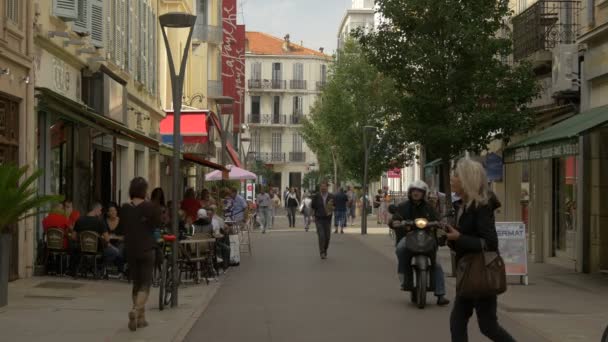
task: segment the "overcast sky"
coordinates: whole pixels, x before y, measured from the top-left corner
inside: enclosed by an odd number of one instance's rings
[[[303,40],[304,46],[315,50],[324,46],[326,53],[330,54],[334,52],[337,42],[337,31],[341,20],[347,8],[351,7],[351,0],[239,0],[241,10],[239,21],[245,24],[247,31],[261,31],[282,38],[289,32],[292,42],[299,43]]]

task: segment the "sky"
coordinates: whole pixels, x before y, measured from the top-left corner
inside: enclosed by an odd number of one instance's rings
[[[292,43],[299,43],[303,41],[303,46],[316,50],[323,46],[326,53],[332,54],[336,49],[338,27],[345,12],[351,5],[352,0],[239,0],[240,7],[239,22],[245,24],[247,31],[261,31],[282,38],[289,32]]]

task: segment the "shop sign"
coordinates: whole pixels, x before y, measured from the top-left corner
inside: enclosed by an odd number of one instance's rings
[[[512,276],[522,276],[522,282],[527,283],[527,273],[528,269],[527,264],[527,248],[526,227],[523,222],[496,222],[496,229],[498,237],[499,249],[501,255],[505,262],[507,275]]]
[[[400,178],[401,176],[401,169],[397,168],[390,170],[387,173],[387,178]]]
[[[513,162],[527,161],[531,160],[548,159],[562,157],[564,156],[577,155],[579,150],[577,140],[571,140],[563,142],[559,142],[551,144],[543,144],[542,146],[534,147],[524,147],[516,149],[511,155]]]

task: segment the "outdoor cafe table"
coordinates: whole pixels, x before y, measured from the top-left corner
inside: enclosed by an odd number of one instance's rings
[[[211,248],[215,242],[215,238],[200,238],[202,239],[194,238],[189,239],[182,240],[178,242],[185,247],[189,246],[191,247],[189,252],[195,254],[190,256],[191,259],[198,259],[203,257],[201,254],[202,251],[200,246],[205,245]]]

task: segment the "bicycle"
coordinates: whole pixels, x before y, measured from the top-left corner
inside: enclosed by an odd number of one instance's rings
[[[173,252],[172,244],[176,239],[176,235],[163,235],[160,243],[160,247],[162,255],[162,263],[160,267],[159,299],[159,310],[163,310],[166,306],[170,305],[173,294],[173,268],[171,260]]]

